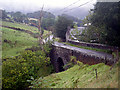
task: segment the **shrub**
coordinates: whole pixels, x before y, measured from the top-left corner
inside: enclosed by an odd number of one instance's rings
[[[33,52],[29,50],[22,52],[20,56],[15,57],[11,58],[7,58],[6,61],[3,61],[2,71],[3,69],[2,77],[3,75],[2,80],[2,85],[3,89],[6,88],[10,88],[14,89],[23,88],[25,89],[28,85],[30,85],[31,82],[27,82],[27,80],[31,80],[31,77],[35,78],[33,79],[37,78],[38,75],[39,77],[39,73],[38,73],[41,68],[43,69],[47,68],[47,71],[46,76],[48,73],[49,75],[52,70],[50,63],[50,58],[46,56],[46,53],[42,51],[38,50],[40,51]],[[45,71],[44,69],[43,71]]]

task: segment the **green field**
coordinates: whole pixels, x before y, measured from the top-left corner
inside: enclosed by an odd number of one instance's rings
[[[101,64],[91,65],[92,66],[86,65],[81,63],[80,66],[76,65],[75,65],[71,68],[63,72],[52,74],[48,76],[43,78],[39,78],[39,79],[32,82],[33,84],[33,86],[31,87],[38,88],[117,88],[118,86],[118,70],[117,66],[116,66],[110,70],[110,66],[108,66],[102,63]],[[97,69],[97,78],[96,80],[96,76],[95,69]]]
[[[2,44],[3,42],[2,47],[2,57],[6,57],[10,56],[8,57],[19,55],[20,52],[25,50],[25,49],[30,47],[33,46],[37,45],[37,41],[38,39],[31,36],[31,35],[21,31],[17,31],[9,28],[2,27]],[[29,30],[33,32],[34,33],[38,33],[38,28],[31,26],[20,23],[14,22],[15,23],[4,21],[2,21],[2,25],[5,26],[13,27],[22,29],[27,30]],[[44,31],[43,37],[46,37],[46,34],[50,33],[49,32],[45,30]],[[8,41],[5,41],[6,40]]]
[[[35,33],[39,32],[37,31],[39,30],[35,27],[27,25],[21,23],[13,22],[15,23],[4,21],[2,21],[2,25],[12,27],[18,28],[26,30],[29,30]]]
[[[32,31],[34,33],[38,33],[38,29],[39,28],[35,27],[21,23],[13,22],[15,23],[4,21],[2,21],[2,25],[5,26],[13,27],[22,29]],[[45,30],[44,31],[45,34],[49,32]]]
[[[13,56],[20,55],[18,54],[26,48],[30,47],[34,45],[34,46],[37,45],[37,38],[32,38],[34,37],[30,36],[31,35],[20,31],[18,31],[11,29],[2,27],[2,44],[3,42],[2,47],[2,55],[3,57],[8,56],[6,57],[11,56]]]

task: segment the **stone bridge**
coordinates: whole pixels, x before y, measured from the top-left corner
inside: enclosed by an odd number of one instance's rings
[[[54,42],[50,55],[51,59],[51,61],[54,67],[56,72],[59,72],[64,71],[63,66],[65,65],[70,61],[71,57],[71,56],[75,56],[77,60],[78,60],[84,63],[85,64],[93,65],[94,64],[101,63],[105,63],[106,65],[110,65],[114,64],[117,60],[113,58],[114,57],[110,54],[105,53],[103,52],[99,52],[91,50],[88,50],[80,48],[75,47],[60,43],[56,42]]]

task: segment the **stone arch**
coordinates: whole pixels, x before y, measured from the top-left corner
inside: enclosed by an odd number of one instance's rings
[[[60,57],[58,57],[57,62],[58,72],[60,72],[64,71],[64,67],[63,69],[64,64],[63,59]]]

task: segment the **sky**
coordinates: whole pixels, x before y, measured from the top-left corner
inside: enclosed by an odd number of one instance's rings
[[[36,11],[41,10],[41,8],[44,4],[44,9],[45,11],[49,11],[53,13],[62,13],[67,10],[70,12],[73,11],[68,9],[70,9],[75,8],[72,10],[79,9],[74,7],[77,7],[87,2],[90,2],[86,4],[81,7],[79,7],[80,9],[89,10],[91,8],[93,8],[93,4],[97,1],[95,0],[0,0],[0,9],[3,9],[9,11],[21,11],[25,13]],[[70,5],[72,6],[69,6]],[[70,7],[67,7],[68,6]],[[66,7],[68,8],[65,8]]]

